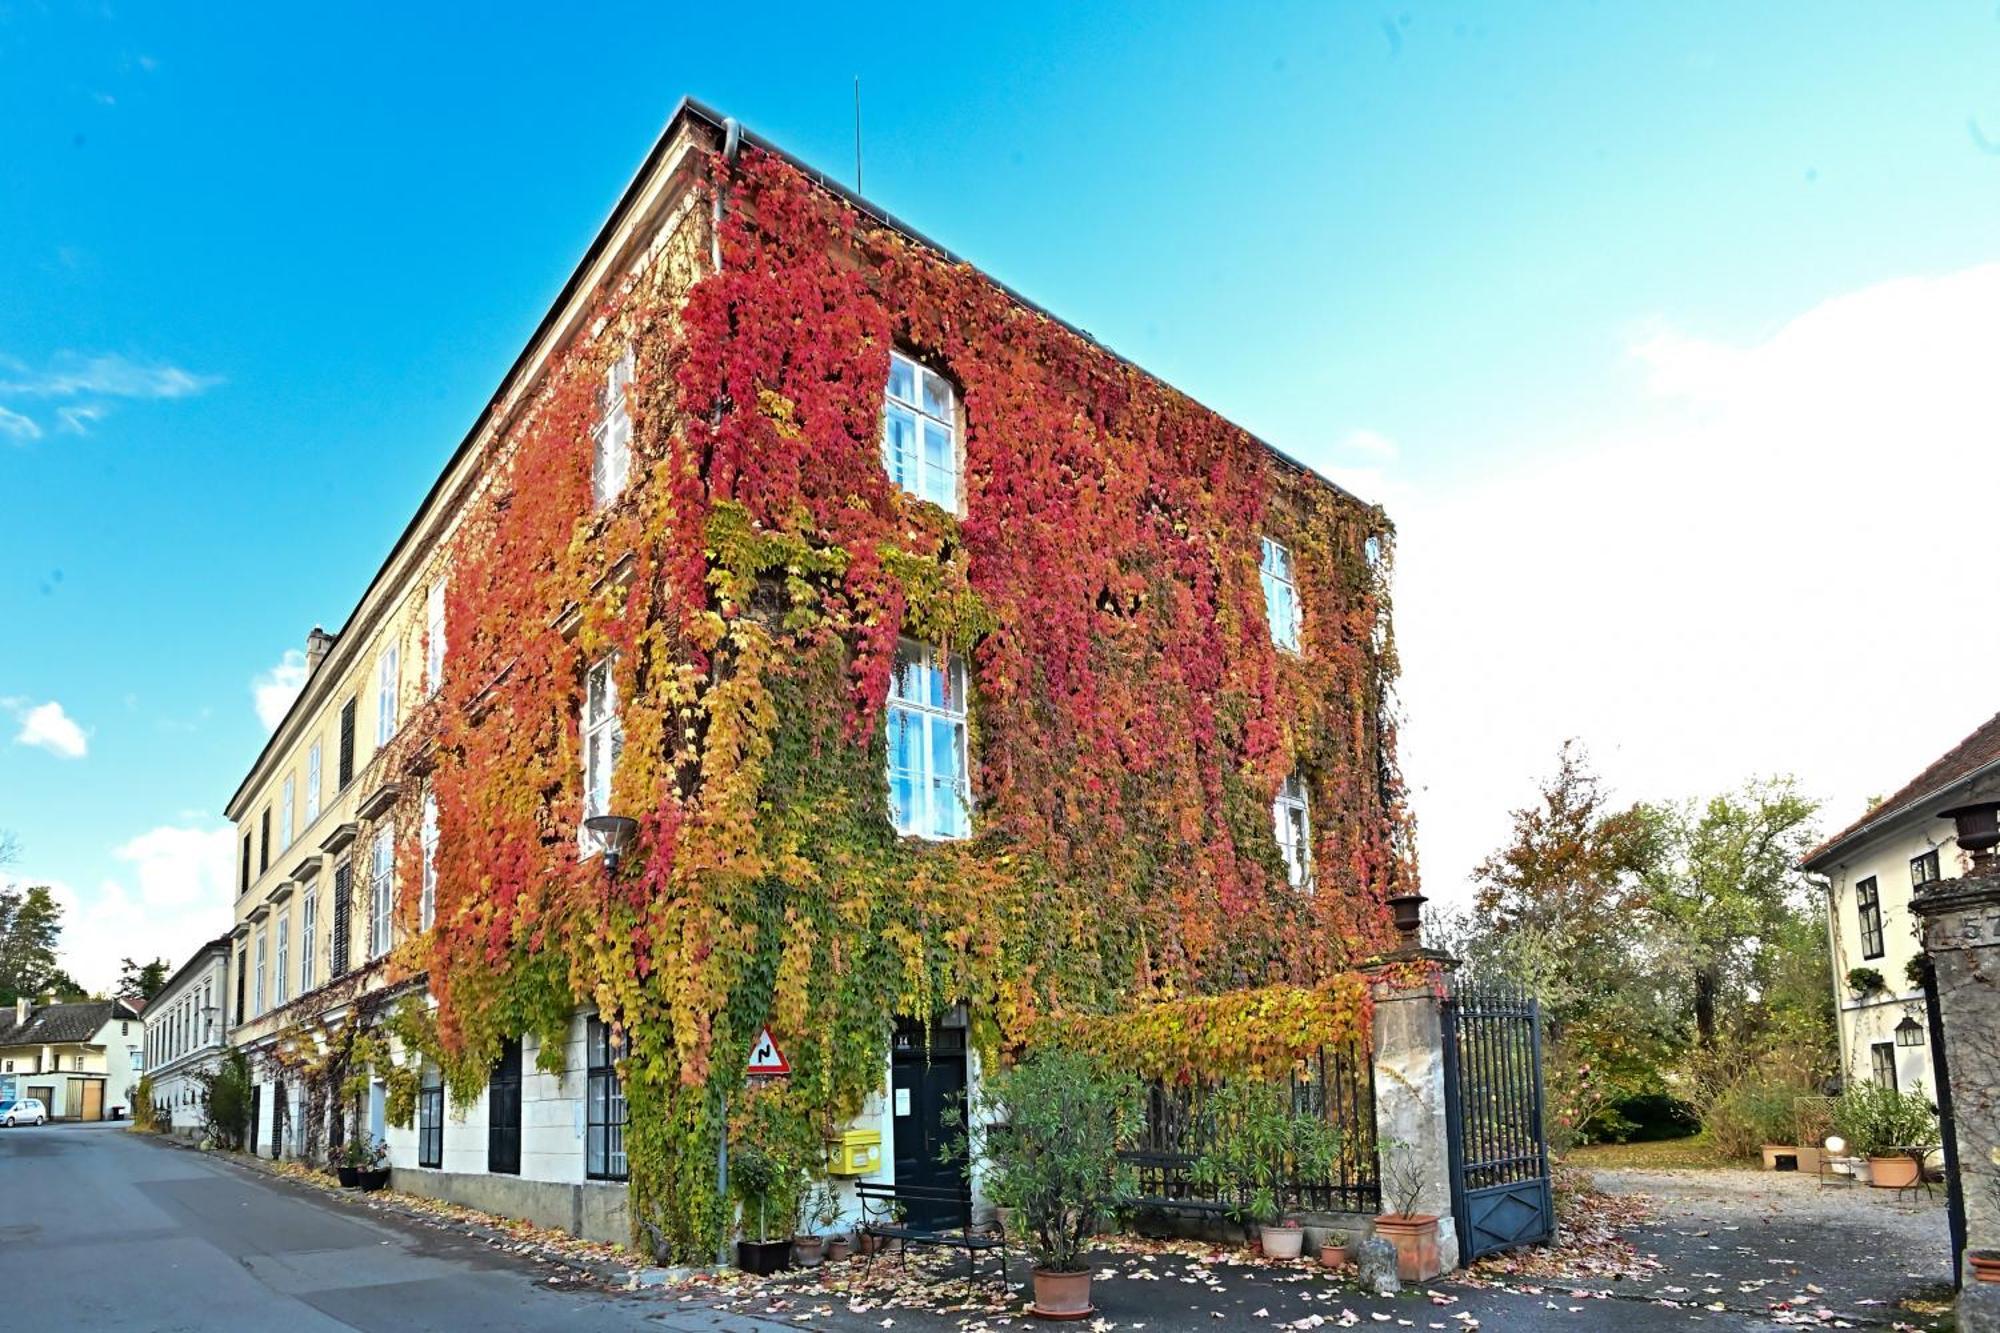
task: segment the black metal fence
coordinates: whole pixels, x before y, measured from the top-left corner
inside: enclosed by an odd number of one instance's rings
[[[1374,1214],[1379,1211],[1380,1191],[1375,1134],[1373,1066],[1365,1046],[1321,1049],[1293,1079],[1293,1113],[1325,1119],[1341,1133],[1339,1160],[1331,1179],[1294,1181],[1290,1195],[1308,1210]],[[1202,1114],[1209,1086],[1154,1083],[1148,1088],[1146,1129],[1142,1142],[1123,1156],[1136,1167],[1141,1206],[1220,1212],[1245,1202],[1244,1196],[1224,1198],[1207,1191],[1195,1180],[1194,1164],[1205,1152],[1209,1120]]]

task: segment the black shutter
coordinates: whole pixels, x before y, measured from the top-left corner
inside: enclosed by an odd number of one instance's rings
[[[342,708],[340,722],[338,777],[338,788],[344,790],[354,777],[356,698],[350,698]]]
[[[261,825],[261,847],[259,859],[259,874],[268,870],[271,847],[271,811],[268,807],[262,812]]]
[[[343,975],[347,969],[350,931],[351,863],[344,858],[337,866],[334,873],[334,903],[331,942],[331,956],[329,980]]]
[[[488,1110],[489,1126],[488,1169],[490,1173],[520,1174],[522,1108],[522,1052],[519,1038],[504,1041],[500,1057],[489,1081]]]
[[[239,1026],[245,1021],[246,1003],[246,974],[247,952],[240,949],[237,958],[236,1022]]]
[[[242,851],[241,881],[239,889],[239,895],[247,893],[251,882],[252,844],[252,835],[246,832],[243,838]]]

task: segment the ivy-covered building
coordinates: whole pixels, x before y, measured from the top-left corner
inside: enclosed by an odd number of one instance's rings
[[[1383,899],[1409,878],[1388,700],[1394,669],[1387,596],[1391,532],[1387,518],[730,120],[683,101],[569,280],[337,634],[313,633],[306,686],[229,803],[242,849],[230,1019],[258,1074],[259,1150],[325,1159],[356,1138],[385,1139],[398,1184],[688,1256],[712,1254],[732,1215],[716,1186],[721,1141],[791,1145],[810,1159],[843,1128],[882,1135],[881,1175],[936,1170],[946,1107],[982,1065],[1045,1039],[1120,1043],[1151,1071],[1185,1075],[1226,1050],[1250,1059],[1359,1032],[1366,1000],[1350,969],[1389,942]],[[791,1072],[751,1083],[745,1060],[767,1029]],[[630,849],[610,859],[586,819],[634,820]]]

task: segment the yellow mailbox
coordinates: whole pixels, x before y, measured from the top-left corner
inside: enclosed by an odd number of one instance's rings
[[[836,1176],[865,1176],[878,1171],[881,1166],[881,1135],[880,1130],[850,1129],[842,1132],[838,1138],[829,1143],[830,1156],[829,1173]]]

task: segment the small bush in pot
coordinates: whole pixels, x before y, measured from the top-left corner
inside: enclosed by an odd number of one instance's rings
[[[1902,1092],[1890,1086],[1870,1082],[1851,1087],[1834,1102],[1833,1121],[1835,1132],[1847,1141],[1849,1151],[1868,1158],[1869,1183],[1879,1187],[1905,1187],[1916,1183],[1920,1174],[1920,1150],[1929,1147],[1937,1138],[1936,1110],[1919,1091]]]
[[[1442,1274],[1442,1263],[1438,1245],[1438,1216],[1417,1211],[1426,1181],[1421,1161],[1409,1145],[1394,1140],[1381,1144],[1380,1175],[1386,1211],[1375,1219],[1375,1234],[1389,1241],[1396,1251],[1398,1275],[1403,1281],[1424,1281]]]
[[[1294,1207],[1299,1183],[1326,1180],[1332,1175],[1340,1153],[1340,1134],[1324,1117],[1296,1107],[1290,1080],[1236,1079],[1217,1085],[1202,1104],[1201,1150],[1190,1170],[1196,1185],[1211,1197],[1239,1200],[1230,1215],[1241,1223],[1258,1225],[1260,1243],[1267,1258],[1297,1259],[1303,1248],[1304,1230]]]
[[[1079,1052],[1050,1049],[1031,1054],[1011,1068],[985,1079],[968,1133],[971,1154],[982,1164],[985,1191],[996,1205],[1011,1209],[1034,1261],[1035,1315],[1046,1318],[1077,1318],[1091,1313],[1090,1272],[1084,1259],[1097,1216],[1123,1206],[1135,1193],[1133,1169],[1120,1158],[1120,1150],[1135,1139],[1145,1124],[1143,1090],[1136,1079]]]
[[[829,1234],[839,1222],[842,1210],[839,1197],[831,1181],[823,1175],[810,1178],[800,1197],[797,1209],[801,1224],[793,1243],[793,1260],[800,1268],[817,1267],[826,1255]]]
[[[1320,1246],[1320,1258],[1323,1266],[1332,1269],[1345,1268],[1352,1260],[1350,1248],[1350,1238],[1346,1232],[1336,1230],[1327,1233]]]

